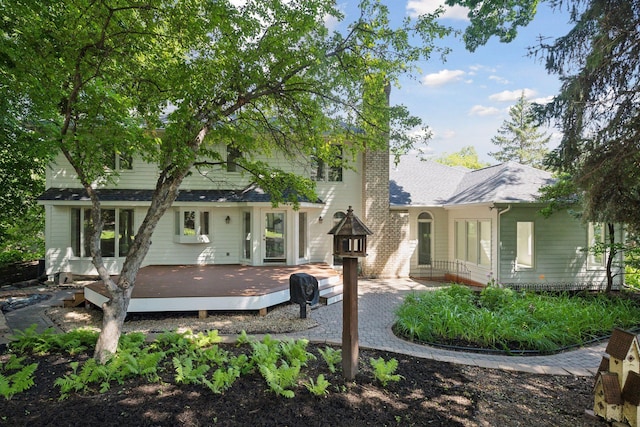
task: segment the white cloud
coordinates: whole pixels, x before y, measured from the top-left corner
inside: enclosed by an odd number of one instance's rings
[[[523,93],[526,98],[530,99],[537,94],[533,89],[524,88],[519,90],[509,91],[503,91],[489,96],[489,99],[493,101],[504,102],[512,102],[518,100]]]
[[[494,107],[490,107],[479,105],[474,105],[470,110],[468,114],[474,116],[485,116],[496,115],[500,113],[500,110]]]
[[[492,80],[500,84],[509,84],[510,82],[510,81],[502,77],[495,75],[491,75],[488,77],[490,81],[491,80]]]
[[[423,77],[422,80],[423,83],[428,86],[438,86],[457,81],[459,81],[465,72],[461,70],[451,70],[445,69],[436,73],[428,74]]]
[[[545,105],[549,103],[553,100],[554,96],[552,95],[551,95],[544,97],[540,97],[532,99],[530,101],[538,104]]]
[[[407,4],[406,8],[410,16],[414,17],[425,14],[432,13],[440,6],[445,6],[445,12],[442,16],[443,18],[447,18],[459,20],[467,20],[468,9],[460,6],[456,6],[450,7],[445,5],[443,0],[409,0]]]

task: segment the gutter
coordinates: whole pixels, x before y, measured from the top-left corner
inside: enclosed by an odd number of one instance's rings
[[[497,246],[497,254],[496,267],[497,265],[496,279],[499,283],[500,279],[501,255],[501,216],[505,213],[509,212],[512,208],[512,204],[508,204],[507,208],[502,209],[498,208],[497,223],[497,239],[498,237]]]

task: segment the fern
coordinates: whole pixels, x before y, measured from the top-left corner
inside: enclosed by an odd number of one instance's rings
[[[253,340],[253,338],[249,337],[246,332],[245,330],[242,330],[240,334],[238,336],[236,340],[237,347],[238,346],[244,345],[246,344],[250,344]]]
[[[0,364],[0,395],[9,401],[15,394],[20,393],[30,388],[34,385],[34,373],[38,367],[38,363],[34,363],[27,365],[23,365],[24,358],[19,358],[13,353],[5,365]]]
[[[42,332],[37,332],[37,325],[35,323],[23,331],[17,330],[11,338],[10,348],[19,353],[30,353],[38,355],[44,355],[50,353],[56,335],[53,328],[48,328]]]
[[[252,359],[255,365],[267,365],[274,364],[280,359],[280,351],[279,342],[273,339],[268,335],[263,338],[261,342],[251,342],[252,352]]]
[[[219,366],[226,364],[228,360],[228,352],[220,349],[217,345],[211,347],[201,351],[200,353],[203,359],[213,363]]]
[[[307,389],[314,395],[319,396],[328,395],[328,388],[331,384],[325,379],[323,374],[319,374],[315,383],[312,378],[308,381],[310,382],[304,384]]]
[[[98,333],[92,330],[80,328],[82,329],[77,329],[61,334],[55,334],[52,338],[51,342],[52,346],[51,351],[62,351],[72,355],[77,355],[85,352],[89,349],[95,347],[98,337]]]
[[[176,372],[175,379],[177,383],[188,384],[203,384],[204,376],[210,368],[210,365],[202,364],[194,368],[193,360],[188,357],[181,357],[183,358],[173,357],[173,364]]]
[[[213,393],[219,394],[231,387],[235,381],[240,375],[240,369],[236,367],[229,367],[225,369],[219,368],[213,373],[211,381],[205,379],[204,383]]]
[[[280,354],[290,364],[298,362],[303,366],[307,366],[307,361],[315,359],[314,355],[306,350],[308,344],[308,340],[302,339],[297,340],[288,340],[280,342]]]
[[[279,367],[274,364],[266,365],[259,365],[259,369],[261,374],[266,381],[272,391],[287,398],[293,398],[295,394],[289,388],[296,384],[299,376],[301,366],[298,362],[290,366],[286,361],[282,361],[282,363]]]
[[[210,330],[206,334],[201,332],[197,334],[192,336],[192,341],[194,345],[198,348],[203,348],[208,347],[221,342],[221,338],[218,334],[218,330]]]
[[[340,364],[342,360],[341,350],[337,350],[325,345],[325,349],[318,349],[318,351],[327,365],[330,372],[335,374],[336,370],[336,366]]]
[[[402,376],[394,373],[398,366],[398,361],[395,359],[391,359],[387,362],[381,357],[377,359],[370,358],[370,363],[374,370],[374,375],[375,379],[379,381],[385,388],[389,382],[392,381],[396,382],[403,378]]]

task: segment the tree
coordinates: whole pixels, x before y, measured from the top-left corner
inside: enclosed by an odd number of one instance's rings
[[[78,0],[61,3],[26,0],[0,4],[3,15],[0,56],[5,59],[4,72],[16,77],[12,87],[29,105],[29,118],[44,144],[64,154],[91,200],[91,254],[94,265],[111,296],[103,308],[103,325],[94,356],[104,363],[116,349],[138,270],[147,253],[155,226],[175,199],[182,180],[194,168],[220,168],[226,161],[212,146],[221,141],[244,153],[267,154],[277,150],[293,157],[315,154],[330,162],[331,143],[349,141],[345,146],[353,154],[366,148],[381,148],[391,137],[392,151],[402,150],[414,142],[407,131],[421,123],[402,106],[365,105],[381,96],[362,96],[364,88],[381,93],[388,84],[397,84],[399,75],[412,72],[417,61],[428,57],[435,50],[434,39],[450,32],[435,22],[437,14],[405,20],[399,28],[390,27],[388,9],[377,1],[363,0],[360,5],[361,15],[342,33],[326,29],[325,18],[344,19],[333,3],[322,0],[248,0],[238,7],[230,1],[144,0],[139,2]],[[102,224],[100,198],[95,184],[113,179],[117,174],[104,166],[115,155],[137,155],[158,165],[159,173],[151,204],[131,246],[118,279],[113,281],[104,264],[99,246]],[[234,162],[270,195],[273,203],[297,203],[299,196],[313,197],[314,187],[310,180],[273,168],[249,155]],[[409,40],[420,40],[420,45],[411,45]]]
[[[44,222],[43,209],[36,204],[35,198],[44,191],[45,167],[50,157],[48,152],[39,145],[33,132],[20,126],[19,118],[24,116],[26,107],[10,88],[10,76],[2,72],[0,82],[0,110],[4,112],[0,116],[0,207],[0,263],[18,261],[24,258],[31,259],[42,255],[44,248],[43,235],[42,231]],[[5,59],[0,57],[0,63]]]
[[[460,151],[449,154],[446,153],[435,159],[435,161],[449,166],[460,166],[474,170],[483,168],[489,166],[489,163],[479,161],[477,150],[472,146],[464,146]]]
[[[536,117],[533,105],[526,98],[523,92],[515,105],[509,109],[509,119],[505,120],[498,131],[498,135],[494,136],[491,141],[495,145],[501,148],[500,150],[489,154],[500,162],[513,161],[539,168],[543,166],[543,161],[548,152],[547,145],[551,137],[539,131],[539,127],[536,123]]]

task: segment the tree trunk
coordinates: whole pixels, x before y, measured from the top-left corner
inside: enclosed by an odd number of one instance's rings
[[[171,206],[177,197],[179,187],[191,166],[172,172],[171,177],[165,178],[164,174],[160,175],[151,203],[144,220],[138,230],[124,263],[117,284],[108,276],[102,278],[109,292],[110,300],[103,305],[103,321],[102,330],[95,348],[94,357],[101,363],[105,363],[116,351],[130,300],[134,287],[137,274],[150,247],[152,234],[160,219]]]
[[[615,229],[614,224],[608,223],[609,250],[607,252],[606,273],[607,283],[605,291],[606,293],[610,293],[612,289],[613,283],[613,274],[612,269],[614,257],[616,256],[617,252],[615,249]]]
[[[97,342],[95,350],[94,357],[99,363],[104,364],[116,353],[119,340],[122,330],[122,326],[126,316],[128,306],[133,288],[131,287],[124,289],[117,287],[115,291],[110,293],[111,299],[102,305],[103,315],[102,329]]]

